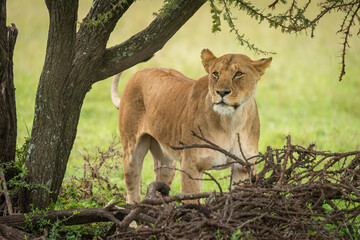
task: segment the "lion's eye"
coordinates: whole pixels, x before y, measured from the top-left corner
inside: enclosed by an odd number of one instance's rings
[[[239,71],[235,73],[234,78],[239,78],[243,76],[243,73]]]
[[[215,72],[212,73],[212,76],[216,79],[220,78],[219,77],[219,73],[215,71]]]

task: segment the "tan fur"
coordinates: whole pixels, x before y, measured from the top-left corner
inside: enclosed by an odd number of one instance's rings
[[[127,194],[127,203],[140,202],[140,181],[144,156],[150,150],[153,157],[156,180],[165,182],[170,185],[174,176],[174,170],[167,168],[160,168],[161,166],[176,167],[176,161],[180,162],[181,168],[194,178],[201,178],[203,171],[213,169],[232,160],[222,154],[208,149],[188,149],[181,151],[172,150],[171,146],[179,146],[179,141],[189,144],[200,143],[198,139],[191,135],[191,131],[197,131],[199,125],[205,137],[220,146],[241,157],[238,146],[236,133],[240,134],[242,148],[246,157],[258,154],[258,145],[260,125],[256,103],[254,98],[257,82],[271,62],[271,58],[253,61],[249,57],[239,54],[230,54],[217,58],[208,49],[204,49],[201,54],[202,62],[208,75],[195,81],[172,69],[160,68],[152,68],[139,71],[129,79],[123,91],[119,109],[119,125],[124,154],[123,163]],[[182,193],[195,193],[201,191],[201,181],[192,180],[185,174],[181,174]],[[249,177],[244,168],[238,164],[234,166],[233,181],[238,182]],[[117,80],[113,83],[117,89]],[[114,102],[115,107],[120,103]]]

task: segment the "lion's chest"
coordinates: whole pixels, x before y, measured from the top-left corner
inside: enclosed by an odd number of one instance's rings
[[[239,158],[243,159],[242,153],[241,153],[238,140],[237,139],[237,134],[232,134],[231,136],[227,136],[222,139],[218,137],[218,140],[213,142],[221,149],[227,151],[225,153],[211,149],[199,149],[194,152],[194,158],[196,162],[199,169],[204,170],[222,169],[226,168],[231,167],[231,163],[235,161],[230,155],[234,155]],[[256,152],[250,150],[253,148],[244,140],[241,144],[241,149],[245,156],[247,158],[256,154]]]
[[[228,154],[223,153],[218,151],[210,153],[209,154],[207,157],[207,160],[211,166],[207,167],[210,169],[222,169],[230,167],[231,166],[230,162],[231,163],[235,161],[230,155],[231,154],[236,156],[240,158],[243,158],[239,149],[233,145],[229,145],[221,148],[225,150],[226,150]]]
[[[213,156],[209,156],[207,159],[207,162],[208,160],[210,164],[211,162],[211,168],[210,166],[209,170],[213,170],[224,169],[230,167],[230,163],[235,160],[229,157],[224,154],[214,154]]]
[[[174,160],[181,161],[191,161],[201,169],[203,170],[218,169],[222,169],[230,167],[229,163],[234,161],[234,159],[227,155],[218,151],[208,148],[194,148],[174,151],[170,146],[159,144],[161,151],[163,156],[174,161]],[[242,158],[238,142],[237,141],[237,135],[233,133],[234,137],[226,136],[220,141],[212,141],[221,149],[225,150],[230,153],[238,157]],[[243,151],[247,152],[247,148],[242,147]]]

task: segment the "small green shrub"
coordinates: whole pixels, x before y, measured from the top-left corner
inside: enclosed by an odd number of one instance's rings
[[[114,141],[106,151],[101,151],[98,147],[95,154],[91,154],[86,150],[82,155],[84,162],[82,169],[83,173],[81,177],[73,175],[68,179],[63,182],[55,209],[64,209],[87,208],[102,207],[112,200],[115,201],[125,202],[125,198],[124,194],[125,190],[123,187],[119,186],[111,180],[111,176],[119,172],[120,163],[119,159],[121,155],[119,144]]]

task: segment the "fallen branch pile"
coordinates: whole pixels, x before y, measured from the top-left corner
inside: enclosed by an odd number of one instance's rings
[[[150,226],[143,226],[137,229],[121,232],[108,239],[148,239],[155,235],[157,239],[215,239],[216,237],[226,239],[235,238],[254,239],[306,239],[310,238],[319,239],[349,239],[355,237],[360,237],[360,151],[344,153],[331,153],[313,150],[313,144],[308,148],[292,145],[288,136],[286,146],[282,149],[274,149],[268,148],[267,152],[258,156],[258,164],[264,166],[259,173],[256,181],[252,183],[246,183],[225,194],[221,197],[210,196],[204,205],[196,207],[192,205],[165,204],[161,207],[141,206],[157,216],[157,220]]]
[[[146,199],[137,204],[120,206],[112,204],[100,210],[105,214],[101,215],[103,221],[113,221],[114,225],[103,238],[110,239],[213,239],[219,238],[228,239],[309,239],[351,239],[360,238],[360,151],[341,153],[332,153],[315,150],[313,144],[306,148],[292,144],[288,136],[286,146],[282,149],[273,149],[268,147],[267,152],[258,155],[257,164],[261,170],[255,181],[240,184],[228,193],[204,193],[185,195],[166,196],[169,189],[164,183],[156,182],[150,185]],[[204,199],[203,205],[182,204],[180,200],[189,199],[200,199]],[[135,219],[140,225],[135,229],[128,227]],[[0,224],[6,224],[10,220],[0,216]],[[156,191],[161,192],[163,196],[155,195]],[[68,223],[74,224],[69,217]],[[80,213],[72,218],[80,217]]]

